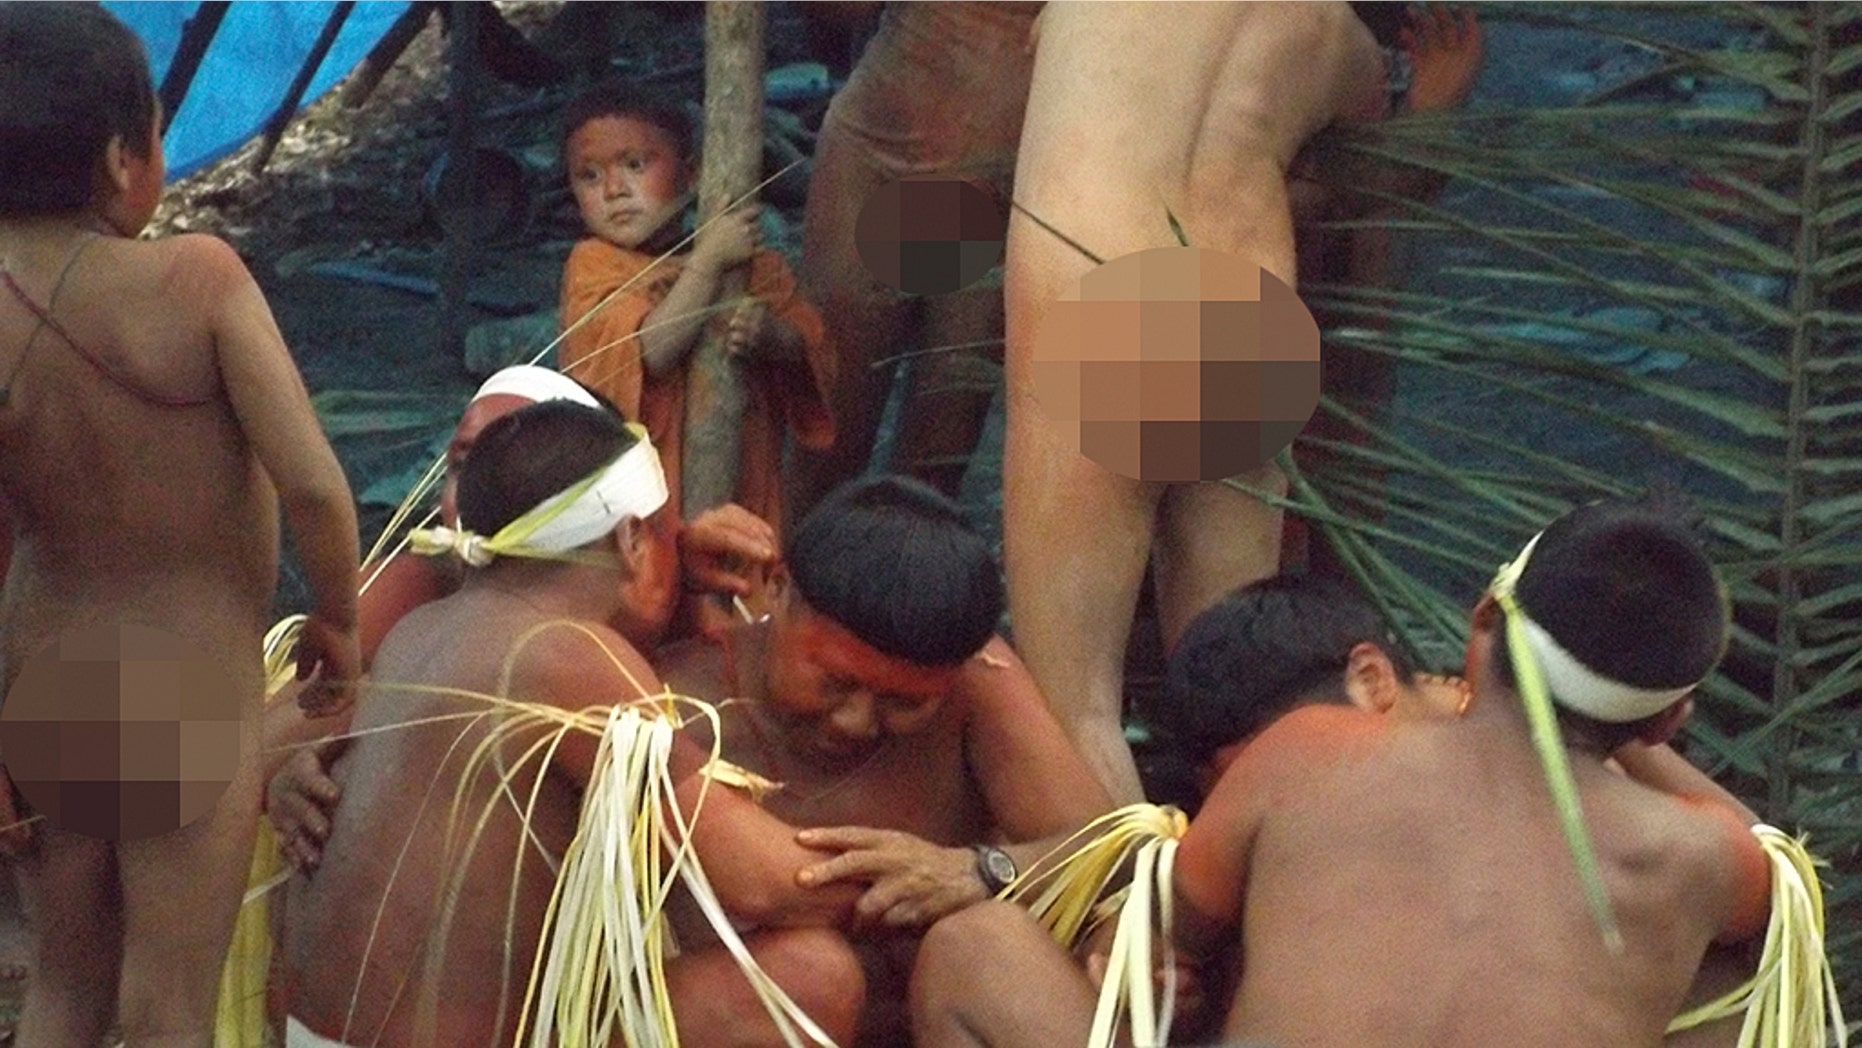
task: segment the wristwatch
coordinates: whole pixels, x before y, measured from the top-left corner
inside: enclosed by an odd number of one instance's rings
[[[1016,862],[1008,853],[992,845],[979,844],[972,847],[976,857],[975,872],[991,897],[1000,895],[1017,877],[1019,872]]]

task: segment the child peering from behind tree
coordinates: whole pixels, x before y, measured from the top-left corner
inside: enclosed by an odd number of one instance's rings
[[[698,170],[691,123],[680,104],[611,81],[592,88],[570,104],[564,115],[563,162],[588,235],[572,251],[563,275],[561,306],[565,337],[560,352],[564,371],[609,398],[627,417],[643,424],[663,457],[676,512],[681,486],[686,363],[704,329],[720,311],[729,317],[729,346],[744,365],[750,400],[742,422],[740,475],[734,501],[781,530],[780,465],[784,435],[790,431],[806,447],[826,447],[834,433],[823,391],[829,359],[821,316],[799,294],[787,265],[774,251],[756,246],[756,208],[743,208],[720,217],[695,234],[689,250],[672,253],[684,237],[682,221]],[[742,264],[748,266],[749,297],[740,302],[719,302],[720,277]]]

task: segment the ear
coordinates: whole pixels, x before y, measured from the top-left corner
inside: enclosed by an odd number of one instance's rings
[[[1496,629],[1504,613],[1490,592],[1483,594],[1470,613],[1470,627],[1476,631]]]
[[[1399,683],[1394,666],[1386,653],[1374,643],[1360,641],[1349,652],[1344,673],[1345,691],[1353,706],[1371,713],[1387,713],[1397,701]]]
[[[646,567],[650,538],[646,524],[637,517],[628,516],[616,527],[612,534],[624,573],[630,578],[639,576]]]
[[[1486,675],[1492,644],[1505,642],[1500,636],[1503,612],[1490,594],[1484,594],[1470,613],[1470,630],[1464,654],[1463,675],[1470,683],[1478,687]]]
[[[1690,693],[1657,714],[1637,737],[1639,741],[1649,746],[1661,745],[1672,739],[1693,712],[1694,702]]]
[[[128,152],[127,152],[122,134],[111,135],[106,147],[103,160],[104,177],[114,196],[121,196],[128,192],[132,183]]]

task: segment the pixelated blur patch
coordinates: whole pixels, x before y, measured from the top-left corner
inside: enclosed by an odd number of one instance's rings
[[[1148,249],[1108,261],[1083,276],[1076,289],[1051,306],[1034,346],[1034,392],[1049,423],[1061,428],[1077,450],[1108,470],[1134,479],[1174,482],[1221,479],[1259,468],[1292,442],[1316,410],[1321,380],[1318,325],[1292,288],[1254,263],[1226,253],[1192,247]]]
[[[68,632],[25,662],[0,707],[0,754],[17,790],[34,812],[62,830],[113,840],[134,840],[176,831],[212,809],[234,777],[241,761],[241,700],[232,678],[201,650],[184,639],[153,627],[126,624],[89,627]]]
[[[913,295],[935,295],[956,292],[982,279],[1002,258],[1007,227],[1007,211],[993,194],[971,181],[945,177],[916,177],[886,183],[872,192],[860,212],[855,231],[857,253],[873,276],[886,285]]]

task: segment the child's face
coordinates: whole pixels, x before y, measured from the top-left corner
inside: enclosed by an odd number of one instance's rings
[[[584,123],[569,136],[566,153],[569,181],[587,230],[595,236],[623,248],[637,248],[677,215],[684,205],[689,173],[672,137],[659,127],[630,116],[603,116]]]

